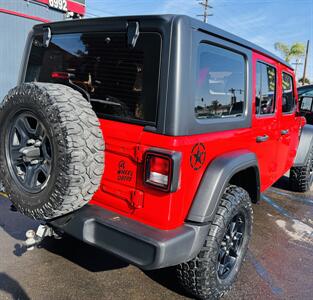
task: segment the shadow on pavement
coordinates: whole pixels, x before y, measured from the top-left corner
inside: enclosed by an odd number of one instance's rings
[[[65,234],[62,239],[58,240],[51,238],[47,238],[41,243],[39,247],[47,250],[70,261],[91,272],[99,272],[112,270],[124,268],[128,266],[129,264],[110,254],[102,250],[71,237]]]
[[[176,270],[172,267],[173,268],[166,268],[157,270],[149,271],[144,271],[145,274],[154,281],[165,287],[170,290],[182,296],[189,297],[191,297],[177,282],[175,271]]]
[[[292,191],[290,187],[289,181],[289,177],[285,176],[282,177],[276,182],[275,183],[273,186],[273,187],[283,190],[288,191]]]
[[[51,238],[48,238],[43,241],[40,246],[46,250],[70,261],[91,272],[101,272],[125,268],[129,266],[128,263],[109,253],[95,247],[87,244],[72,237],[65,234],[61,240],[55,240]],[[159,270],[151,271],[144,271],[144,274],[156,282],[180,295],[187,296],[183,289],[177,285],[175,271],[172,267]]]
[[[24,290],[17,281],[7,275],[8,274],[2,273],[0,271],[0,291],[3,291],[9,295],[15,300],[23,299],[24,300],[30,300],[30,297],[28,296]]]
[[[23,241],[25,240],[25,234],[27,230],[32,229],[36,230],[39,224],[39,222],[31,219],[19,213],[10,210],[11,202],[6,198],[0,195],[0,227],[9,235],[16,240]]]

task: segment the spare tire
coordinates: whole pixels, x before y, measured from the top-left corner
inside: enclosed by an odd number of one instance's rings
[[[45,83],[27,83],[12,89],[5,98],[0,111],[0,177],[3,181],[6,192],[13,203],[20,212],[35,219],[43,220],[52,219],[76,210],[87,204],[99,187],[104,167],[104,143],[98,119],[90,104],[80,93],[64,85]]]

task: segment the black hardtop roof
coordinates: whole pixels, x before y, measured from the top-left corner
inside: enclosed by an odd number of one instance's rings
[[[83,19],[71,20],[35,25],[34,28],[46,27],[48,25],[55,27],[71,27],[78,26],[103,24],[112,22],[123,21],[138,20],[143,22],[148,21],[164,21],[170,23],[188,22],[191,26],[199,30],[204,31],[221,38],[225,39],[242,46],[261,53],[283,64],[289,68],[293,69],[291,65],[281,58],[267,50],[255,44],[219,28],[196,19],[185,15],[166,14],[164,15],[152,15],[130,16],[122,16],[106,17]]]

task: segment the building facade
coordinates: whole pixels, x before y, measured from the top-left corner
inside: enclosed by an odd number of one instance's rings
[[[73,1],[69,0],[0,0],[0,103],[8,91],[16,85],[20,68],[25,45],[28,34],[32,27],[36,24],[44,22],[61,21],[66,19],[83,17],[86,9],[85,4],[85,0],[77,0]]]

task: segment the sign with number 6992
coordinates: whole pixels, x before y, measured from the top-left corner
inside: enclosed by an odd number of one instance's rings
[[[49,0],[49,6],[52,8],[60,10],[67,12],[68,11],[67,0]]]

